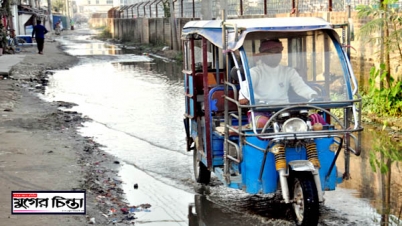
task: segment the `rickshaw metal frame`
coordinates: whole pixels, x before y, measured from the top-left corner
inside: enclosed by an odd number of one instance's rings
[[[184,47],[185,63],[186,112],[184,116],[187,139],[187,151],[194,150],[195,170],[197,165],[206,167],[196,172],[213,172],[227,186],[243,190],[251,194],[264,193],[274,193],[280,190],[282,195],[282,201],[289,204],[297,202],[315,207],[306,200],[300,200],[292,187],[303,179],[314,192],[308,193],[315,204],[323,202],[323,190],[335,190],[337,184],[349,178],[349,152],[360,156],[361,117],[362,100],[358,92],[357,82],[347,55],[339,41],[339,36],[335,34],[334,25],[316,18],[305,18],[299,21],[292,18],[268,18],[252,19],[252,27],[249,20],[228,20],[224,16],[224,20],[190,21],[184,26],[182,36]],[[300,51],[303,47],[297,47],[298,42],[306,41],[309,36],[313,46],[311,52],[316,53],[315,41],[322,37],[326,38],[316,50],[335,54],[339,61],[338,65],[328,63],[329,58],[325,57],[321,70],[316,58],[310,59],[313,77],[312,82],[317,82],[316,86],[324,86],[324,101],[300,101],[295,103],[277,104],[257,104],[253,96],[253,89],[250,76],[249,52],[255,53],[254,44],[261,32],[283,32],[283,36],[274,36],[293,41],[296,47],[289,50]],[[285,124],[290,117],[298,118],[307,125],[309,115],[312,111],[321,113],[329,125],[322,126],[321,130],[314,130],[309,123],[309,130],[302,132],[280,132],[278,123]],[[238,87],[242,88],[241,64],[243,68],[250,92],[250,104],[242,105],[238,100]],[[325,92],[330,88],[330,68],[337,68],[341,78],[343,91]],[[270,115],[262,128],[255,125],[254,112],[269,111]],[[195,67],[195,40],[199,40],[202,54],[202,68]],[[345,153],[345,170],[343,175],[338,174],[336,162],[342,149]],[[238,81],[233,81],[229,72],[233,68],[237,69]],[[313,210],[307,214],[302,213],[304,219],[319,215]],[[211,87],[208,79],[210,71],[217,82]],[[257,34],[250,37],[251,43],[245,44],[246,35],[254,32]],[[244,110],[249,110],[253,122],[249,122]],[[337,116],[331,109],[342,109],[341,116]],[[337,101],[328,101],[339,94],[343,100]],[[234,54],[238,49],[240,53],[240,65]],[[316,80],[318,72],[323,74],[324,80]],[[285,162],[278,167],[277,157]],[[285,32],[297,32],[288,37]],[[252,51],[246,52],[245,48],[251,46]],[[284,112],[290,113],[285,117],[281,118]],[[225,72],[221,81],[222,69]],[[299,61],[307,65],[308,61]],[[206,180],[196,179],[201,183]],[[318,216],[313,222],[318,223]],[[350,147],[352,138],[354,146]],[[191,136],[188,130],[192,130]],[[212,58],[208,59],[210,53]],[[195,146],[191,147],[192,142]]]
[[[236,22],[236,20],[230,22],[224,21],[197,21],[189,22],[183,29],[182,39],[190,41],[192,66],[191,71],[182,71],[188,75],[195,76],[194,47],[194,39],[201,39],[203,86],[203,107],[204,112],[210,112],[210,108],[208,98],[208,73],[207,44],[222,49],[223,59],[226,65],[226,72],[223,84],[224,88],[224,137],[223,176],[226,182],[230,183],[229,167],[229,162],[242,163],[242,145],[248,145],[261,151],[266,155],[273,143],[292,140],[303,139],[328,138],[337,138],[341,140],[336,155],[331,164],[330,172],[334,165],[340,151],[344,144],[346,152],[351,152],[356,155],[360,155],[359,140],[353,133],[359,133],[364,129],[360,126],[361,118],[360,112],[361,106],[361,98],[354,99],[353,96],[357,94],[357,83],[355,78],[349,61],[341,66],[345,71],[345,75],[349,75],[349,86],[354,88],[348,91],[348,96],[352,99],[341,101],[323,101],[312,103],[298,103],[292,106],[282,104],[276,105],[264,106],[256,104],[246,105],[240,105],[238,101],[236,85],[229,82],[229,66],[227,54],[236,49],[242,48],[237,39],[244,39],[246,34],[253,31],[248,30]],[[312,131],[293,133],[279,132],[273,133],[268,131],[268,126],[272,120],[282,112],[298,108],[296,109],[305,108],[319,110],[325,113],[337,122],[341,129],[332,130]],[[265,125],[260,133],[255,127],[251,130],[243,129],[242,120],[242,112],[245,108],[256,110],[276,110],[274,114]],[[204,140],[203,146],[205,149],[200,154],[206,156],[206,165],[209,170],[213,171],[211,144],[212,135],[211,132],[212,119],[210,115],[205,114],[205,118],[203,118]],[[221,32],[221,41],[215,37],[206,35],[200,27],[207,26],[208,23],[214,24],[210,28],[212,32],[216,28],[216,32]],[[269,144],[266,147],[262,148],[247,141],[246,137],[256,137],[262,140],[269,140]],[[344,122],[329,111],[325,109],[331,108],[344,109],[345,117]],[[307,29],[333,29],[328,24],[324,23],[316,26],[311,26]],[[353,128],[349,128],[349,122],[347,117],[349,112],[353,112],[355,124]],[[239,142],[238,144],[232,141],[229,136],[229,131],[233,131],[237,134]],[[229,102],[236,104],[237,108],[237,114],[233,112],[229,112],[228,107]],[[231,125],[231,118],[238,119],[239,125],[236,127]],[[355,149],[351,148],[348,141],[349,138],[353,138],[355,142]],[[235,147],[235,156],[231,156],[228,152],[230,146]],[[346,54],[339,45],[335,48],[346,58]],[[229,97],[229,86],[234,92],[234,98]],[[242,51],[240,56],[243,61],[247,61],[247,58]],[[219,82],[219,62],[217,61],[216,70]],[[306,27],[302,26],[296,29],[299,31],[306,31]],[[228,41],[228,33],[232,33],[231,40]],[[260,181],[262,172],[264,166],[262,164],[260,172]],[[236,68],[239,69],[236,59],[234,62]],[[185,115],[189,120],[191,115]],[[278,25],[278,29],[285,29]],[[347,169],[344,174],[349,174]],[[330,39],[336,39],[334,35]],[[190,98],[197,98],[195,95]],[[193,116],[196,117],[196,111]],[[355,104],[359,104],[358,108]],[[217,23],[220,23],[218,28]],[[195,25],[193,30],[192,25]]]

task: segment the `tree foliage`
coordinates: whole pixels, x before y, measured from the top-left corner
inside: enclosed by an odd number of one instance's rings
[[[376,85],[376,81],[385,82],[386,77],[387,73],[385,69],[385,65],[381,64],[379,69],[373,68],[371,69],[369,82],[370,90],[364,97],[364,108],[368,111],[372,113],[376,113],[377,115],[392,116],[398,116],[402,115],[402,81],[396,81],[392,76],[390,79],[389,88],[381,88]]]
[[[371,69],[370,76],[370,90],[366,96],[366,101],[365,105],[373,112],[383,115],[401,116],[402,96],[401,94],[402,90],[401,82],[393,79],[390,67],[391,62],[397,61],[398,64],[402,62],[402,19],[398,3],[398,0],[380,0],[378,5],[359,5],[357,8],[359,18],[367,17],[371,19],[362,26],[359,32],[359,37],[363,38],[368,38],[368,42],[381,47],[381,49],[378,54],[379,58],[376,62],[380,62],[380,67]]]
[[[3,1],[0,8],[0,17],[3,16],[7,16],[12,15],[11,9],[10,6],[10,1],[12,0],[3,0]]]
[[[170,4],[169,0],[162,0],[164,15],[165,18],[169,18],[171,17],[170,8]]]
[[[65,10],[65,1],[61,0],[52,0],[52,11],[57,12],[61,12]]]

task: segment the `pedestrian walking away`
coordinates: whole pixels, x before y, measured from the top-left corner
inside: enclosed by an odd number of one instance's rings
[[[34,26],[32,33],[32,38],[35,38],[36,40],[38,51],[39,54],[43,54],[44,42],[45,38],[45,34],[48,33],[48,30],[42,25],[40,20],[37,20],[37,25]]]
[[[74,30],[74,20],[72,19],[70,20],[71,30]]]

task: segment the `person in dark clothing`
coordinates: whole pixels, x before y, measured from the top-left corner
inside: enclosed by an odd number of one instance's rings
[[[44,42],[45,38],[45,34],[48,33],[48,30],[42,25],[40,20],[38,20],[37,23],[38,24],[34,26],[32,33],[32,37],[33,39],[35,35],[35,37],[37,45],[38,51],[39,54],[43,54]]]

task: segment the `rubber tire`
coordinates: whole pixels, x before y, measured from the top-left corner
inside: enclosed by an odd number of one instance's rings
[[[197,151],[195,148],[193,151],[193,160],[194,174],[195,180],[199,183],[204,184],[206,185],[210,183],[211,176],[211,172],[208,169],[202,162],[198,160],[197,155]]]
[[[302,200],[304,207],[302,212],[298,212],[300,206],[293,202],[292,206],[295,218],[296,225],[301,226],[313,226],[318,224],[319,214],[319,203],[317,189],[312,174],[308,172],[297,172],[292,176],[293,180],[292,182],[291,197],[293,201],[297,201],[293,198],[298,195],[297,194],[302,193]]]

